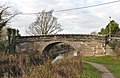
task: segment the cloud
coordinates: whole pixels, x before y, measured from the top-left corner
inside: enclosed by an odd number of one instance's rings
[[[114,18],[119,24],[120,20],[120,16],[119,15],[120,13],[119,8],[120,10],[119,4],[120,6],[120,2],[112,4],[111,4],[100,6],[84,9],[79,10],[75,10],[63,12],[54,12],[54,16],[58,17],[58,20],[64,30],[61,32],[59,33],[75,33],[79,34],[84,33],[89,33],[93,31],[99,31],[101,28],[106,26],[109,21],[109,16],[111,16],[113,20]],[[45,9],[45,10],[49,10],[54,9],[55,11],[59,11],[60,10],[72,8],[81,7],[85,6],[98,4],[112,1],[116,1],[114,0],[6,0],[3,2],[6,2],[14,7],[20,11],[24,13],[30,13],[39,12]],[[25,34],[25,30],[29,24],[33,22],[35,17],[35,15],[27,15],[25,16],[18,16],[15,18],[14,18],[12,23],[12,27],[18,28],[18,29],[22,30],[21,33],[23,35]]]

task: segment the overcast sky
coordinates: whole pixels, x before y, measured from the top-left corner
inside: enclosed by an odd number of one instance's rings
[[[94,31],[98,32],[99,30],[107,25],[110,19],[109,20],[110,15],[117,23],[120,23],[120,2],[116,3],[101,6],[93,7],[85,9],[75,10],[63,12],[54,12],[54,14],[53,15],[58,18],[58,21],[61,25],[64,30],[61,32],[59,33],[64,34],[89,34],[89,33]],[[115,0],[0,0],[1,2],[6,4],[12,6],[12,9],[17,10],[24,13],[32,13],[41,12],[43,10],[49,10],[54,9],[54,11],[67,9],[74,8],[82,7],[92,5],[103,3],[114,1],[117,1]],[[24,35],[25,35],[26,32],[25,32],[29,24],[30,24],[34,21],[35,15],[17,15],[11,22],[11,27],[19,29],[21,34]]]

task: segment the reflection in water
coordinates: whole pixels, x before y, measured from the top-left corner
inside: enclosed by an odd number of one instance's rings
[[[56,62],[57,60],[65,58],[64,57],[64,56],[60,54],[61,55],[59,55],[54,59],[53,59],[52,63]]]
[[[55,59],[53,59],[52,63],[55,63],[57,60],[64,59],[65,55],[63,54],[59,54],[58,57],[57,55]],[[71,56],[77,56],[78,55],[77,52],[73,52],[73,55]]]

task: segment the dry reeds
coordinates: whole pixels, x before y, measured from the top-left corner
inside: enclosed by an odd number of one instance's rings
[[[82,70],[82,63],[80,57],[76,56],[78,57],[68,57],[64,59],[60,60],[59,60],[56,62],[52,64],[50,60],[46,63],[45,63],[41,66],[35,67],[33,70],[32,68],[32,72],[29,73],[25,78],[81,78]]]

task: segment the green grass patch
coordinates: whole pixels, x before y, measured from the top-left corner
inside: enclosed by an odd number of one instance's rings
[[[95,68],[91,65],[84,63],[83,66],[83,73],[82,78],[102,78],[101,75],[101,73]]]
[[[110,73],[114,73],[113,74],[116,78],[120,78],[120,73],[119,75],[120,71],[120,58],[118,58],[111,56],[102,56],[98,57],[86,57],[82,59],[86,61],[96,62],[95,63],[103,64],[112,72]]]

